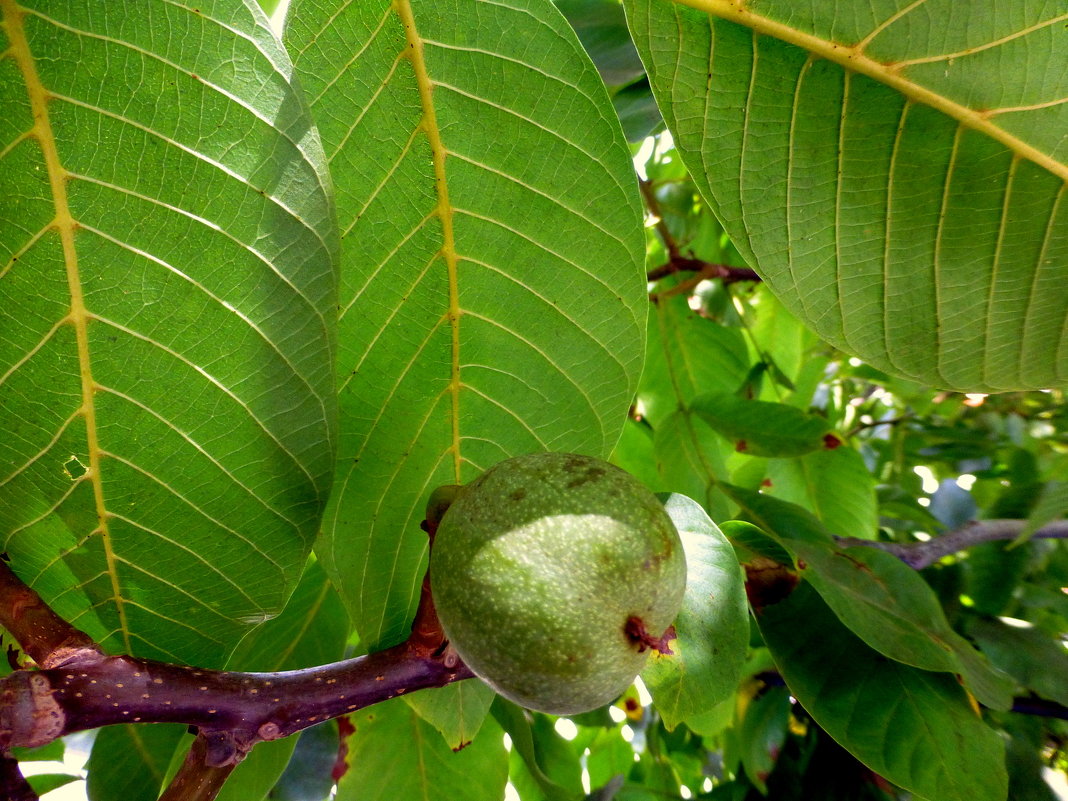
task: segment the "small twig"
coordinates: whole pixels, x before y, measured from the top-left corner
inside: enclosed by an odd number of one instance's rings
[[[220,766],[210,765],[212,745],[208,737],[200,734],[193,742],[181,766],[169,785],[160,797],[158,801],[214,801],[226,781],[237,765],[236,761]]]
[[[700,274],[701,280],[710,279],[721,279],[725,284],[743,281],[760,282],[761,278],[753,269],[717,264],[683,256],[678,244],[665,221],[655,194],[653,182],[647,179],[639,179],[639,185],[648,211],[656,220],[655,227],[663,243],[668,255],[668,262],[647,272],[647,280],[652,282],[679,272],[695,272]]]
[[[681,255],[677,243],[667,226],[659,207],[652,181],[645,179],[639,179],[639,186],[649,212],[656,220],[655,226],[663,242],[671,262]],[[656,280],[652,278],[648,280]]]
[[[851,437],[866,429],[874,428],[882,426],[892,426],[911,421],[915,418],[911,415],[903,415],[898,417],[876,420],[869,422],[859,422],[849,431],[847,436]]]
[[[665,264],[651,270],[647,273],[647,280],[651,282],[679,272],[694,272],[698,273],[700,280],[713,279],[720,279],[726,284],[744,281],[760,282],[761,278],[755,271],[749,268],[732,266],[707,262],[701,260],[679,256],[674,256]]]
[[[1027,524],[1025,520],[997,519],[970,522],[962,527],[924,542],[904,543],[891,543],[848,537],[836,537],[838,545],[844,547],[861,546],[875,548],[893,554],[914,569],[923,569],[938,561],[945,556],[956,553],[982,543],[1015,539],[1024,529]],[[1043,526],[1033,533],[1032,539],[1068,538],[1068,520],[1058,520]]]
[[[93,662],[103,658],[103,653],[88,635],[74,627],[54,612],[35,591],[25,584],[10,568],[6,563],[0,560],[0,625],[18,641],[24,652],[30,656],[38,666],[46,668],[72,663]]]
[[[1013,698],[1012,712],[1041,717],[1057,718],[1063,720],[1068,720],[1068,707],[1058,703],[1039,698],[1025,697]]]
[[[20,770],[18,761],[5,753],[0,753],[0,799],[7,801],[39,801],[39,797],[23,776]]]

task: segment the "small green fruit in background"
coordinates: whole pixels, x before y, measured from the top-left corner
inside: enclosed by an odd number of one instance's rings
[[[430,581],[438,616],[447,637],[467,666],[502,695],[525,707],[556,714],[572,714],[600,707],[618,697],[639,673],[651,649],[665,650],[668,630],[680,610],[685,589],[686,562],[678,532],[654,495],[627,472],[599,459],[573,454],[543,453],[512,458],[496,465],[456,494],[440,521],[431,550]]]

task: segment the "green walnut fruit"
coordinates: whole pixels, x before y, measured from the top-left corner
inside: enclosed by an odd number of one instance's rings
[[[612,701],[632,683],[652,649],[667,651],[669,628],[682,606],[687,566],[678,532],[655,496],[629,474],[601,460],[575,454],[543,453],[514,458],[500,463],[457,492],[440,520],[431,550],[430,579],[435,606],[446,636],[467,666],[502,695],[525,707],[558,715],[589,711]]]

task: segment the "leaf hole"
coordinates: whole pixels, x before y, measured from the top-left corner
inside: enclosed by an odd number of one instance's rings
[[[72,454],[62,465],[64,471],[71,481],[77,481],[83,478],[88,472],[88,467],[82,463],[78,457]]]

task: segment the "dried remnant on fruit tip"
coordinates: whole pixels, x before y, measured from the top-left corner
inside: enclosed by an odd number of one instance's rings
[[[434,532],[439,524],[446,511],[463,487],[459,485],[444,485],[437,488],[431,493],[426,506],[424,525],[427,532]]]
[[[599,459],[574,454],[542,453],[506,460],[485,473],[457,494],[441,520],[431,554],[431,585],[440,621],[453,646],[470,668],[504,696],[530,708],[561,714],[585,711],[610,702],[628,687],[653,649],[669,654],[670,627],[679,610],[685,589],[686,567],[681,541],[670,519],[654,495],[628,473]]]
[[[637,617],[632,617],[627,620],[624,629],[626,634],[638,648],[639,652],[649,649],[656,651],[663,655],[673,655],[674,653],[668,644],[677,637],[674,626],[669,626],[661,636],[657,637],[650,634],[641,618]]]

